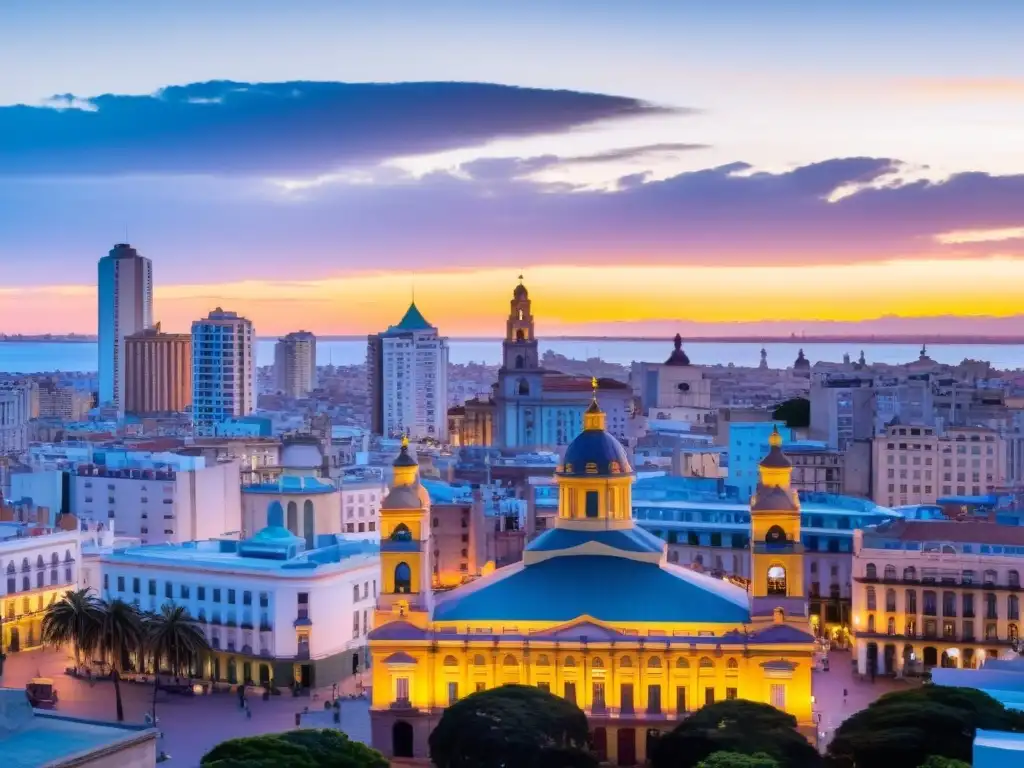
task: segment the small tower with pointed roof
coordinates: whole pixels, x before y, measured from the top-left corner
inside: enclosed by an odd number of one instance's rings
[[[760,358],[759,369],[763,370],[767,370],[768,368],[767,353],[766,349],[762,347],[760,351]]]
[[[673,339],[674,348],[668,359],[666,360],[665,365],[674,366],[686,366],[690,365],[690,360],[682,348],[683,341],[681,335],[677,333]]]
[[[807,609],[803,573],[803,546],[801,542],[801,513],[799,499],[791,485],[792,465],[782,448],[782,436],[775,427],[769,439],[769,451],[759,464],[759,481],[751,503],[751,556],[752,560],[751,611],[754,620],[807,620]]]
[[[381,577],[374,627],[399,619],[421,626],[426,626],[433,605],[432,578],[433,573],[431,539],[429,494],[420,482],[417,462],[410,452],[408,438],[403,438],[399,455],[393,463],[393,480],[390,489],[381,506]]]
[[[539,367],[538,345],[536,336],[529,295],[520,275],[520,282],[515,286],[510,304],[510,310],[506,325],[506,336],[503,342],[503,369],[507,371],[519,370],[524,371],[536,371]]]

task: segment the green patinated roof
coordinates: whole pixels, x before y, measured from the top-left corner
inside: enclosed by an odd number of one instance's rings
[[[434,328],[425,318],[413,301],[407,311],[399,323],[389,328],[390,331],[404,331],[427,330],[431,330]]]

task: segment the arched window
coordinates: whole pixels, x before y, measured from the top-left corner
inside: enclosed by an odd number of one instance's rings
[[[524,318],[524,312],[522,308],[521,308],[517,310],[517,316],[518,320],[522,321]],[[519,333],[522,333],[522,330],[520,330]]]
[[[688,669],[689,665],[688,660],[682,657],[678,657],[676,664],[676,669]]]
[[[732,670],[738,669],[739,665],[737,659],[733,658],[729,658],[727,662],[727,669],[734,669]]]
[[[1008,640],[1012,643],[1018,641],[1018,628],[1016,624],[1012,623],[1007,625]]]
[[[895,627],[895,617],[889,617],[887,621],[887,635],[892,636],[896,634]]]
[[[702,669],[710,669],[714,668],[714,663],[711,658],[707,657],[702,657],[699,662],[699,667]]]
[[[1020,618],[1019,609],[1019,597],[1016,595],[1009,595],[1007,599],[1007,609],[1008,607],[1007,618],[1010,620],[1017,620]]]
[[[27,576],[23,576],[22,583],[22,591],[31,591],[31,584],[30,577],[26,575]]]
[[[481,654],[476,654],[473,659],[473,666],[485,666],[485,657]]]
[[[787,543],[787,537],[783,528],[778,525],[773,525],[767,530],[765,538],[765,543],[770,546],[773,545],[778,546]]]
[[[906,581],[916,581],[916,568],[913,566],[909,566],[904,568],[903,573],[903,579]]]
[[[294,535],[298,536],[298,509],[295,501],[289,501],[287,505],[287,529]]]
[[[51,566],[55,566],[59,565],[59,557],[57,553],[53,552],[51,555]]]
[[[405,523],[399,523],[393,531],[390,537],[390,541],[403,542],[412,541],[412,535],[410,530]]]
[[[315,515],[313,501],[308,499],[303,503],[303,531],[307,549],[313,549],[315,540]]]
[[[876,593],[874,587],[867,587],[866,592],[866,609],[872,611],[877,609],[877,604]]]
[[[524,396],[529,395],[530,391],[529,384],[526,379],[520,379],[518,382],[518,394]]]
[[[785,596],[787,593],[787,586],[786,571],[783,566],[777,564],[769,567],[767,574],[767,591],[769,595],[776,595]]]
[[[524,357],[521,355],[517,355],[515,361],[515,369],[522,369],[524,366]]]
[[[395,592],[401,594],[407,594],[411,592],[411,569],[409,565],[403,561],[397,564],[394,571],[395,587]]]
[[[896,571],[895,566],[891,565],[886,565],[884,571],[884,579],[887,581],[894,581],[896,578]]]
[[[514,667],[518,666],[518,662],[516,658],[511,653],[505,656],[503,661],[503,665],[507,667]]]
[[[865,577],[869,579],[877,579],[877,569],[874,563],[867,563],[865,571]]]
[[[45,568],[45,562],[42,554],[37,555],[36,568]]]
[[[592,662],[592,669],[604,669],[604,661],[599,657],[595,657]]]
[[[989,585],[995,584],[997,579],[997,571],[990,569],[984,571],[983,578],[983,583]]]
[[[536,664],[538,666],[549,666],[550,662],[549,657],[545,654],[540,654],[537,659]]]
[[[27,572],[30,570],[30,566],[29,561],[27,557],[24,557],[22,563],[22,569],[21,567],[22,572]]]
[[[647,664],[648,668],[653,669],[661,669],[662,665],[660,657],[654,656],[649,659]]]
[[[564,659],[563,666],[566,667],[576,667],[576,662],[573,656],[568,656]]]
[[[875,618],[873,614],[869,614],[867,622],[867,630],[870,634],[875,632]]]
[[[619,663],[620,668],[632,668],[632,663],[631,658],[628,656],[624,656]]]
[[[1009,570],[1007,576],[1007,582],[1010,587],[1020,587],[1020,576],[1018,570]]]
[[[885,610],[888,612],[896,612],[896,591],[890,588],[886,590],[885,597],[885,601],[886,605]]]
[[[447,667],[453,667],[458,666],[458,661],[454,655],[448,655],[444,657],[443,665]]]

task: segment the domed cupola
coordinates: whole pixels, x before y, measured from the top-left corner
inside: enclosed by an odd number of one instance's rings
[[[584,428],[580,435],[575,438],[567,448],[562,465],[556,473],[562,477],[631,475],[632,471],[625,449],[617,439],[606,431],[606,415],[600,408],[596,399],[597,378],[592,381],[595,392],[595,396],[584,415]]]
[[[406,436],[402,441],[400,453],[393,463],[393,479],[392,486],[382,504],[382,509],[410,509],[425,508],[429,506],[429,492],[419,483],[418,464],[409,452],[409,442]]]
[[[666,360],[665,365],[672,366],[686,366],[690,365],[690,360],[682,348],[682,339],[681,335],[677,333],[673,340],[674,348],[669,358]]]

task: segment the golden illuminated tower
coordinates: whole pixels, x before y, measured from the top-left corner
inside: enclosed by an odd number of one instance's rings
[[[433,603],[430,534],[430,505],[429,494],[419,481],[417,461],[410,455],[408,438],[404,438],[399,455],[393,464],[393,480],[391,488],[381,506],[381,553],[382,587],[379,594],[374,627],[400,618],[421,627],[426,626]]]
[[[776,427],[769,438],[769,452],[759,464],[760,478],[751,503],[752,578],[751,591],[753,619],[795,620],[806,619],[807,610],[803,579],[803,546],[801,542],[801,514],[799,500],[791,486],[792,464],[781,449],[782,439]]]

